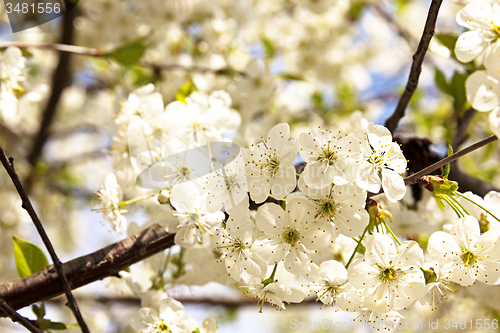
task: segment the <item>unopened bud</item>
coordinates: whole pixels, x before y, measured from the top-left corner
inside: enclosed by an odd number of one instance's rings
[[[487,216],[483,213],[482,212],[479,220],[478,220],[480,228],[481,235],[482,234],[486,232],[489,231],[490,227],[490,223],[487,218]]]
[[[438,175],[428,175],[420,178],[418,182],[434,196],[439,195],[447,195],[452,196],[456,195],[456,191],[458,190],[458,183],[449,180]]]
[[[429,270],[426,270],[422,268],[420,268],[422,271],[424,275],[425,283],[427,284],[431,283],[436,282],[438,278],[436,273],[432,267],[431,266]]]
[[[169,204],[170,202],[171,194],[170,190],[168,190],[164,189],[163,191],[162,189],[158,195],[158,202],[161,204]]]
[[[380,216],[382,209],[382,208],[378,203],[378,202],[372,199],[368,199],[366,206],[366,208],[369,213],[370,220],[372,220]]]

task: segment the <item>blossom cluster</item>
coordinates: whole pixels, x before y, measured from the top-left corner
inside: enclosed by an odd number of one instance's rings
[[[475,60],[481,62],[485,69],[476,70],[467,78],[466,85],[467,98],[474,109],[484,112],[491,111],[489,119],[491,129],[496,135],[500,135],[500,78],[499,74],[500,64],[500,32],[499,28],[500,20],[500,1],[475,0],[464,7],[457,15],[456,20],[462,26],[468,29],[458,37],[455,47],[455,53],[458,60],[465,63]]]
[[[161,279],[161,286],[179,284],[201,284],[211,281],[237,285],[245,290],[245,295],[257,299],[262,305],[266,302],[280,309],[285,309],[285,302],[300,302],[313,292],[324,305],[336,305],[346,311],[357,312],[362,320],[379,321],[389,329],[396,326],[402,317],[399,311],[419,301],[435,308],[453,288],[453,284],[470,287],[476,280],[489,284],[500,284],[500,246],[498,242],[500,232],[493,213],[471,208],[471,202],[481,203],[468,194],[459,199],[465,211],[475,216],[462,214],[446,231],[435,231],[428,240],[427,252],[414,240],[399,241],[384,220],[393,217],[377,203],[366,205],[368,194],[380,194],[378,200],[389,205],[401,201],[407,192],[403,176],[407,162],[400,147],[386,128],[357,117],[356,131],[334,132],[319,128],[292,138],[289,125],[285,123],[275,125],[261,141],[247,148],[240,148],[231,141],[231,132],[238,130],[239,115],[231,109],[231,98],[223,90],[210,93],[194,92],[183,101],[173,102],[165,106],[150,84],[132,92],[115,120],[121,135],[114,138],[114,148],[127,145],[129,150],[113,156],[117,172],[108,175],[102,189],[98,193],[102,212],[117,232],[124,232],[126,223],[124,207],[140,201],[153,212],[157,222],[175,235],[175,243],[183,249],[173,259],[168,255],[167,264],[151,264],[160,273],[147,280]],[[154,313],[146,307],[136,314],[132,326]],[[158,326],[165,312],[161,310],[148,321]],[[146,288],[136,294],[147,300],[152,299]],[[163,295],[163,288],[152,288],[156,295]],[[486,200],[495,200],[496,194],[492,192]],[[485,220],[491,221],[486,228],[480,227]],[[332,256],[334,248],[340,255]],[[123,201],[126,196],[136,197]]]

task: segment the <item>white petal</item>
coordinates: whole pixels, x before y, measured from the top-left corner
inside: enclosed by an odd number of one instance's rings
[[[487,71],[476,71],[469,76],[466,81],[466,89],[467,99],[476,110],[481,111],[489,111],[498,106],[499,102],[498,95],[500,91],[500,86],[497,80],[487,74]]]
[[[465,63],[469,62],[473,60],[479,56],[484,53],[485,49],[490,44],[482,39],[482,32],[478,30],[470,30],[472,31],[467,31],[460,35],[456,42],[455,49],[455,53],[458,60]]]
[[[406,193],[406,187],[403,178],[396,172],[388,169],[382,168],[382,185],[385,194],[388,200],[392,202],[396,202],[404,197]]]

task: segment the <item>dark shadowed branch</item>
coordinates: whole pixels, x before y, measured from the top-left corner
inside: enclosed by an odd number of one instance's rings
[[[3,311],[11,318],[13,322],[17,322],[23,326],[28,330],[33,333],[40,333],[40,332],[27,318],[23,317],[20,315],[5,302],[5,300],[1,299],[0,300],[0,309]]]
[[[441,6],[442,0],[432,0],[429,10],[423,33],[416,52],[413,56],[413,59],[407,84],[404,91],[392,116],[385,122],[385,126],[392,132],[394,132],[398,125],[400,119],[404,117],[406,110],[411,98],[417,87],[425,55],[431,40],[435,32],[435,27],[440,6]]]
[[[52,76],[52,90],[46,106],[42,114],[42,118],[39,130],[34,139],[31,151],[28,156],[28,161],[32,166],[30,173],[25,183],[26,192],[30,193],[32,185],[36,176],[36,165],[41,155],[43,147],[49,137],[50,129],[54,119],[61,96],[65,88],[71,84],[71,74],[70,63],[71,53],[67,52],[60,52],[58,64]],[[71,44],[73,40],[74,30],[73,22],[76,15],[76,8],[63,15],[63,23],[61,41],[64,44]]]

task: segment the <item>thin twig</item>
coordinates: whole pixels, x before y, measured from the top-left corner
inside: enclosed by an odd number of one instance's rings
[[[33,48],[50,50],[81,55],[99,57],[103,55],[102,51],[98,49],[85,47],[66,44],[57,43],[51,44],[31,43],[19,41],[0,41],[0,49],[4,49],[9,47],[28,48]]]
[[[418,85],[419,78],[422,68],[422,64],[430,42],[435,32],[435,27],[440,6],[441,6],[442,0],[432,0],[423,33],[416,52],[413,56],[413,59],[407,84],[405,89],[392,116],[385,122],[385,126],[392,132],[396,129],[400,119],[404,117],[406,109],[414,92]]]
[[[9,160],[0,146],[0,160],[8,173],[22,200],[22,207],[27,211],[31,218],[50,255],[55,267],[58,276],[62,284],[65,293],[68,300],[69,306],[73,313],[83,333],[88,333],[89,331],[86,324],[81,315],[76,301],[71,292],[71,288],[62,269],[62,264],[57,255],[52,245],[50,240],[45,231],[42,224],[37,215],[26,193],[14,168],[14,160],[11,156]]]
[[[461,157],[466,155],[498,139],[495,135],[489,137],[479,141],[451,155],[446,157],[439,161],[435,163],[412,175],[405,178],[405,185],[416,184],[420,178],[441,167],[456,160]]]
[[[416,184],[421,177],[427,175],[443,166],[456,160],[461,157],[466,155],[488,144],[499,139],[494,135],[479,141],[451,155],[446,157],[435,163],[403,179],[406,185]],[[375,193],[369,192],[367,198],[383,193],[383,189],[381,189],[379,193]]]
[[[217,75],[230,75],[237,74],[247,78],[248,74],[241,71],[237,71],[228,67],[218,69],[208,68],[209,67],[192,66],[188,67],[176,64],[157,64],[146,62],[141,62],[140,65],[146,67],[153,69],[153,71],[166,71],[181,70],[187,72],[193,72],[205,74],[205,73],[209,73]]]
[[[416,43],[416,39],[404,28],[399,24],[396,21],[382,6],[380,3],[377,2],[372,4],[372,5],[375,10],[388,24],[392,26],[395,31],[407,42],[409,46],[413,48],[414,47]]]
[[[98,49],[65,44],[45,44],[29,43],[17,41],[9,41],[5,42],[0,42],[0,50],[12,46],[20,48],[34,48],[58,51],[63,53],[81,55],[95,57],[104,57],[109,55],[109,53]],[[247,77],[247,73],[235,70],[228,67],[217,69],[198,66],[184,66],[177,64],[156,64],[148,62],[140,62],[139,65],[150,68],[154,71],[168,71],[179,70],[187,72],[206,73],[210,73],[218,75],[238,74],[243,77]]]
[[[13,322],[17,322],[23,326],[28,330],[33,333],[41,333],[28,319],[20,315],[5,302],[5,300],[1,299],[0,300],[0,309],[4,311],[11,319]]]

